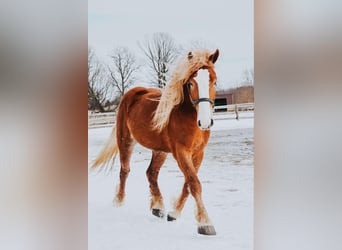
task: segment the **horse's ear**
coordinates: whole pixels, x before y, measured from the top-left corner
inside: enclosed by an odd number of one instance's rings
[[[188,60],[191,60],[193,57],[193,55],[191,51],[188,53]]]
[[[216,51],[212,54],[209,56],[209,61],[212,61],[214,64],[218,58],[219,54],[219,50],[217,48]]]

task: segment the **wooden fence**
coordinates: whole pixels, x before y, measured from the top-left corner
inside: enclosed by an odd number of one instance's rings
[[[223,119],[220,117],[225,117],[226,120],[228,116],[229,117],[235,117],[235,113],[233,116],[233,112],[234,114],[236,109],[239,114],[240,118],[250,118],[254,116],[255,115],[250,113],[252,112],[245,112],[248,111],[254,111],[254,103],[245,103],[241,104],[235,104],[229,105],[215,106],[214,109],[215,110],[214,115],[214,119]],[[99,113],[93,113],[89,112],[88,115],[88,128],[93,127],[97,127],[113,125],[115,122],[115,112]],[[227,117],[224,115],[227,114]]]
[[[88,113],[88,127],[101,126],[106,126],[110,124],[114,124],[115,122],[115,112],[108,112],[106,113]]]
[[[253,111],[254,109],[254,103],[243,103],[241,104],[235,104],[225,105],[215,106],[214,108],[215,112],[235,112],[235,109],[237,109],[237,111]]]

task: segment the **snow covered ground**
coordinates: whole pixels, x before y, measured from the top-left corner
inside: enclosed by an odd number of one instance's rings
[[[231,119],[230,115],[216,115],[213,129],[199,173],[203,191],[203,200],[217,233],[217,236],[206,236],[198,235],[194,211],[195,207],[194,199],[190,196],[183,210],[181,218],[171,223],[153,216],[149,208],[150,197],[147,179],[145,173],[151,157],[151,152],[136,143],[131,162],[131,171],[127,180],[125,204],[121,207],[114,207],[112,202],[119,176],[119,162],[115,162],[114,171],[109,175],[89,173],[88,182],[88,228],[89,250],[144,250],[188,250],[192,249],[201,250],[232,250],[253,249],[253,171],[254,153],[253,116],[246,113],[240,115],[240,120]],[[159,183],[167,212],[171,210],[173,201],[179,196],[183,183],[183,176],[171,154],[167,159],[159,175]],[[89,141],[89,162],[94,159],[110,135],[111,127],[88,129]]]

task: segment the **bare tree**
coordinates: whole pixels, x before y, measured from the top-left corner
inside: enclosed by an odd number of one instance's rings
[[[118,91],[120,99],[124,95],[127,90],[134,84],[135,78],[135,74],[139,70],[140,66],[137,64],[135,56],[128,49],[124,47],[120,47],[115,50],[111,56],[112,61],[112,65],[108,67],[110,74],[111,85]]]
[[[101,112],[105,112],[105,104],[107,100],[107,95],[110,87],[105,79],[104,74],[104,69],[102,65],[101,65],[96,57],[94,49],[88,48],[88,110],[97,110]]]
[[[169,34],[165,33],[155,33],[152,37],[148,38],[141,44],[139,42],[139,46],[144,54],[148,59],[150,68],[154,74],[153,81],[157,83],[157,87],[164,88],[168,79],[167,74],[169,69],[169,65],[174,62],[178,55],[179,49],[174,40]]]
[[[244,70],[243,69],[242,76],[242,81],[241,85],[253,85],[254,83],[254,70],[253,68],[249,68]]]

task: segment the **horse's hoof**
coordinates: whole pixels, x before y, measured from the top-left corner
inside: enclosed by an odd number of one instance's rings
[[[163,218],[165,215],[163,210],[159,209],[152,209],[152,214],[156,216],[156,217]]]
[[[169,214],[167,216],[167,221],[173,221],[177,219]]]
[[[203,226],[198,226],[198,234],[209,235],[216,235],[216,232],[214,226],[210,225],[201,225]]]

